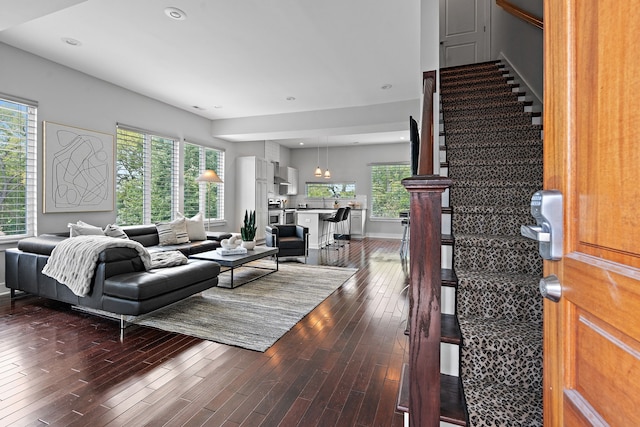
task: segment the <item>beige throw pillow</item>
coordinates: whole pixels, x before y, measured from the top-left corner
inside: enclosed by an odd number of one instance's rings
[[[203,213],[199,212],[191,218],[185,218],[183,214],[177,211],[177,219],[184,218],[186,223],[187,231],[190,241],[199,241],[206,240],[207,237],[204,225],[204,218]]]
[[[104,235],[103,230],[99,227],[91,225],[79,220],[76,224],[70,223],[68,225],[70,232],[70,237],[74,237],[84,235]]]

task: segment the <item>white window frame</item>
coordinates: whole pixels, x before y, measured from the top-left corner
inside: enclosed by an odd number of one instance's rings
[[[400,221],[399,211],[408,210],[409,204],[409,194],[407,190],[406,194],[406,209],[400,207],[398,210],[398,215],[390,216],[376,216],[376,210],[375,205],[377,201],[374,191],[374,172],[376,168],[407,168],[407,177],[411,176],[410,162],[391,162],[387,163],[375,163],[369,164],[370,168],[370,183],[371,187],[370,202],[371,203],[369,215],[370,220],[381,221],[389,220]],[[398,181],[388,182],[388,185],[392,185],[397,188],[398,185],[402,187],[402,185],[399,179]]]
[[[14,108],[10,111],[17,111],[19,107],[26,109],[26,121],[25,125],[26,131],[22,147],[25,151],[24,189],[25,193],[24,203],[25,207],[24,226],[24,233],[11,234],[5,235],[4,233],[0,234],[0,243],[7,243],[16,241],[23,238],[37,235],[37,140],[38,136],[37,117],[37,112],[38,106],[37,102],[26,100],[8,95],[0,94],[0,99],[3,103],[13,104]],[[0,124],[8,126],[8,122],[4,122],[3,116],[0,112]],[[0,106],[0,111],[9,107]]]

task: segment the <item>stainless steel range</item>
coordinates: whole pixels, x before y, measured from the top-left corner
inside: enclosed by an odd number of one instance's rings
[[[268,201],[268,221],[269,225],[288,224],[295,224],[295,209],[285,209],[283,204],[280,200],[269,198]]]

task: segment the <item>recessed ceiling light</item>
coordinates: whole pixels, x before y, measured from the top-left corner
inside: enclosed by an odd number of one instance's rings
[[[299,142],[299,145],[302,146],[304,145],[304,142]]]
[[[390,84],[385,84],[380,88],[383,90],[387,90],[392,88],[392,85]]]
[[[195,105],[193,106],[192,107],[192,108],[197,110],[204,111],[205,109],[205,108]]]
[[[172,19],[177,20],[184,20],[188,17],[187,16],[185,12],[177,8],[173,7],[168,7],[164,9],[164,11],[165,15]]]
[[[405,137],[403,136],[400,137],[401,140],[405,140]]]
[[[290,96],[285,99],[288,101],[294,101],[297,99],[294,97]]]
[[[79,40],[66,37],[68,38],[62,38],[61,40],[65,43],[71,46],[81,46],[82,44]]]
[[[221,105],[214,105],[215,110],[216,109],[220,109],[224,107]]]

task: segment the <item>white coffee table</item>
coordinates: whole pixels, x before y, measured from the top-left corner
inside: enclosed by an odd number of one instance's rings
[[[232,288],[248,283],[270,274],[278,270],[278,257],[273,255],[278,254],[278,248],[260,246],[256,246],[253,250],[249,250],[246,254],[230,255],[221,255],[215,250],[190,255],[190,258],[205,260],[214,261],[229,269],[220,272],[230,271],[230,286],[225,286],[218,284],[219,287]],[[275,268],[268,268],[256,266],[247,266],[247,267],[267,270],[266,273],[240,283],[234,283],[234,269],[256,260],[269,257],[274,256]]]

